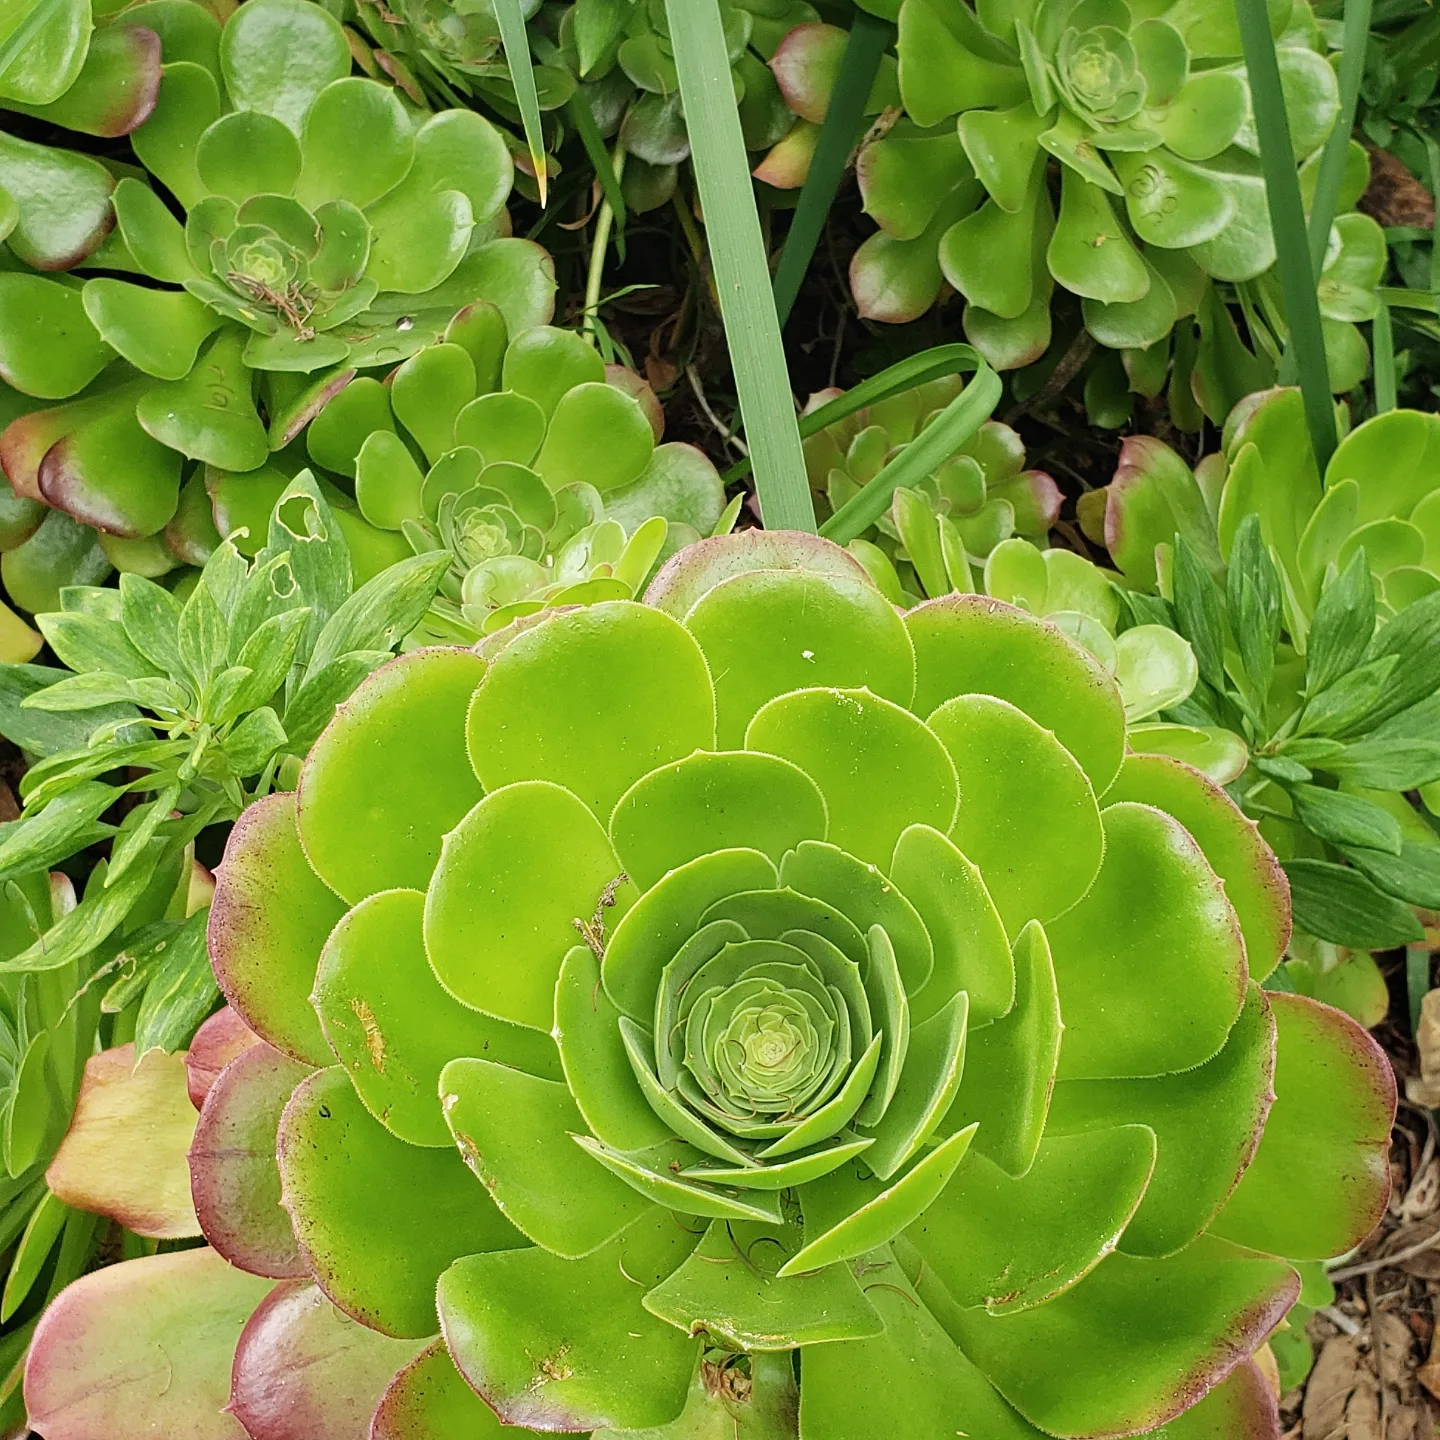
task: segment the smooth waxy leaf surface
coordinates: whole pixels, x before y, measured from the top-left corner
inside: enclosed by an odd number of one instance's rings
[[[296,829],[294,795],[278,793],[250,807],[232,829],[217,877],[217,887],[209,924],[209,948],[218,981],[227,998],[255,1032],[284,1053],[311,1066],[330,1064],[331,1053],[308,1000],[322,946],[345,909],[307,864]]]
[[[606,1427],[634,1429],[665,1424],[681,1413],[700,1345],[643,1308],[642,1296],[680,1266],[701,1236],[679,1227],[671,1216],[655,1211],[640,1218],[606,1245],[580,1261],[565,1261],[538,1248],[462,1259],[440,1278],[438,1301],[443,1335],[459,1370],[506,1424],[575,1430]]]
[[[424,889],[439,859],[441,840],[483,795],[464,747],[464,718],[471,696],[487,667],[470,651],[436,649],[412,653],[382,668],[360,694],[343,704],[306,759],[299,793],[298,818],[301,840],[311,865],[342,898],[352,904],[379,890],[407,887]]]
[[[1121,1249],[1134,1254],[1164,1255],[1185,1247],[1219,1212],[1253,1154],[1269,1111],[1275,1054],[1275,1025],[1264,995],[1252,985],[1244,1008],[1219,1055],[1192,1070],[1148,1079],[1061,1081],[1051,1104],[1050,1134],[1087,1131],[1118,1123],[1147,1125],[1157,1134],[1158,1151],[1154,1174],[1140,1206],[1121,1240]]]
[[[1202,851],[1176,821],[1151,808],[1124,801],[1103,811],[1107,850],[1099,874],[1087,897],[1048,928],[1061,1000],[1071,1034],[1061,1053],[1061,1073],[1067,1078],[1155,1075],[1199,1065],[1219,1051],[1240,1009],[1245,991],[1245,950],[1234,912]],[[1144,906],[1135,905],[1136,895],[1150,897]]]
[[[863,688],[903,706],[909,703],[914,687],[914,662],[908,637],[896,612],[873,587],[795,571],[761,571],[734,576],[708,590],[684,617],[687,630],[696,638],[716,680],[717,732],[720,745],[739,748],[752,718],[766,702],[796,689],[820,686]]]
[[[1051,731],[1084,768],[1097,795],[1103,796],[1123,760],[1123,714],[1117,693],[1096,661],[1051,626],[1004,605],[978,597],[953,596],[919,606],[905,617],[916,652],[916,690],[912,708],[924,716],[957,694],[992,694],[1013,704]]]
[[[1393,1071],[1372,1038],[1344,1013],[1296,995],[1270,996],[1276,1026],[1275,1097],[1256,1156],[1211,1230],[1231,1240],[1306,1260],[1341,1255],[1366,1236],[1382,1215],[1390,1187],[1388,1147],[1395,1102]],[[1325,1156],[1324,1168],[1295,1156]]]
[[[714,704],[708,671],[696,643],[675,623],[656,611],[626,602],[610,602],[555,617],[517,637],[494,659],[473,700],[468,721],[471,763],[488,791],[518,780],[544,779],[567,786],[604,821],[629,785],[659,766],[714,744]]]
[[[341,1440],[367,1425],[379,1397],[397,1369],[415,1357],[417,1342],[390,1338],[361,1325],[339,1311],[314,1284],[292,1280],[275,1287],[249,1319],[236,1346],[229,1407],[249,1435],[264,1440]]]
[[[138,1234],[167,1239],[194,1237],[199,1233],[184,1159],[196,1127],[196,1115],[187,1093],[183,1057],[153,1050],[137,1062],[133,1045],[122,1045],[88,1059],[70,1128],[46,1173],[50,1190],[66,1204],[111,1216]]]
[[[245,1323],[272,1283],[233,1268],[207,1247],[124,1262],[92,1273],[68,1288],[46,1313],[32,1340],[25,1371],[25,1399],[32,1423],[60,1440],[87,1440],[100,1432],[124,1440],[150,1433],[156,1425],[203,1440],[242,1440],[244,1429],[226,1410],[235,1344]]]
[[[1045,1306],[996,1317],[979,1308],[956,1313],[959,1342],[1024,1416],[1053,1435],[1095,1435],[1155,1425],[1185,1409],[1234,1366],[1237,1354],[1250,1351],[1274,1325],[1298,1295],[1299,1277],[1283,1260],[1248,1258],[1214,1242],[1202,1243],[1164,1262],[1112,1254],[1084,1280]],[[1188,1301],[1183,1311],[1170,1300],[1182,1285]],[[1088,1378],[1083,1386],[1075,1386],[1068,1377],[1079,1372]]]
[[[440,984],[428,962],[423,941],[423,896],[416,891],[394,890],[373,895],[345,915],[327,941],[316,976],[313,1000],[326,1036],[370,1112],[397,1137],[414,1145],[449,1146],[453,1140],[440,1106],[439,1073],[453,1056],[465,1055],[496,1059],[554,1079],[560,1072],[552,1043],[535,1031],[501,1021],[460,1004]]]
[[[314,1074],[297,1087],[282,1116],[277,1143],[284,1204],[291,1217],[298,1247],[311,1273],[333,1302],[362,1323],[387,1335],[420,1337],[434,1333],[434,1285],[439,1274],[459,1255],[517,1246],[524,1243],[454,1152],[411,1147],[393,1137],[363,1107],[343,1070],[334,1067]]]
[[[959,1305],[980,1305],[999,1315],[1041,1304],[1083,1277],[1110,1252],[1144,1194],[1155,1164],[1156,1137],[1139,1124],[1043,1140],[1027,1175],[1016,1180],[978,1151],[969,1155],[959,1173],[906,1235]]]
[[[276,1138],[282,1112],[295,1087],[310,1071],[262,1042],[248,1046],[228,1065],[210,1088],[188,1155],[192,1194],[199,1223],[208,1240],[225,1259],[253,1273],[281,1278],[308,1274],[294,1241],[289,1215],[281,1207],[281,1183],[276,1157]]]

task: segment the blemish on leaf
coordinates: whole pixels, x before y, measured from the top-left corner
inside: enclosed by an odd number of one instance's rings
[[[365,1033],[367,1050],[372,1068],[379,1074],[385,1074],[386,1054],[384,1037],[372,1010],[362,997],[354,997],[351,1001],[351,1008]]]

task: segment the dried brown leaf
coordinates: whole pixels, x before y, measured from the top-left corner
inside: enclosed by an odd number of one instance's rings
[[[1360,1349],[1358,1337],[1340,1335],[1330,1339],[1321,1349],[1307,1387],[1302,1411],[1304,1440],[1329,1440],[1346,1424],[1348,1403],[1359,1379]]]

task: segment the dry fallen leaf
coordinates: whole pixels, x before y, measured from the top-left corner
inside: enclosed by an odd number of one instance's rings
[[[1360,1347],[1358,1337],[1340,1335],[1327,1341],[1320,1352],[1308,1383],[1302,1412],[1304,1440],[1330,1440],[1347,1422],[1347,1404],[1356,1387],[1359,1376]]]
[[[1440,1398],[1440,1348],[1433,1340],[1429,1357],[1415,1372],[1416,1379],[1430,1394]],[[1435,1334],[1440,1338],[1440,1329]]]
[[[1360,1372],[1357,1376],[1356,1386],[1346,1406],[1345,1421],[1347,1440],[1383,1440],[1380,1411],[1380,1397],[1378,1384],[1368,1373]]]

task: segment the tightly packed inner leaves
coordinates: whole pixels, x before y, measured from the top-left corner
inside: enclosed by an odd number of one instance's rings
[[[71,1287],[40,1323],[26,1369],[31,1421],[50,1440],[104,1434],[118,1407],[198,1436],[238,1434],[282,1436],[299,1416],[348,1406],[376,1440],[557,1430],[673,1437],[992,1437],[1271,1434],[1275,1405],[1249,1358],[1299,1294],[1295,1262],[1339,1255],[1360,1241],[1384,1209],[1394,1088],[1384,1056],[1356,1023],[1301,996],[1262,992],[1290,928],[1284,875],[1256,830],[1213,782],[1169,757],[1127,754],[1120,694],[1093,658],[1049,623],[986,597],[954,595],[899,613],[844,550],[798,534],[753,532],[696,543],[669,561],[644,597],[528,616],[467,648],[413,650],[364,682],[309,753],[296,792],[270,795],[240,817],[219,874],[209,933],[216,977],[252,1041],[210,1088],[190,1155],[197,1214],[212,1248],[116,1265]],[[123,1350],[165,1340],[174,1358],[164,1377],[136,1372]],[[113,1339],[122,1310],[141,1334]]]

